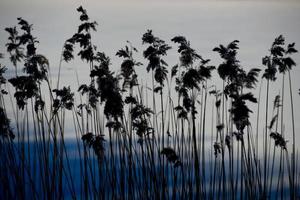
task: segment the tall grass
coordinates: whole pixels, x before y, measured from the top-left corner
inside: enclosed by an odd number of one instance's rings
[[[192,47],[190,42],[183,36],[176,36],[170,40],[178,46],[178,63],[170,69],[165,59],[171,46],[148,30],[142,37],[143,44],[147,45],[142,54],[146,61],[146,70],[151,78],[151,88],[138,75],[135,69],[145,67],[136,58],[139,52],[130,42],[115,54],[122,60],[119,73],[111,72],[111,59],[103,52],[99,52],[93,42],[92,37],[97,27],[97,22],[91,21],[85,9],[79,6],[80,23],[76,32],[63,45],[57,80],[54,84],[51,79],[49,62],[45,56],[38,53],[38,42],[32,33],[32,25],[22,18],[18,18],[18,26],[4,29],[10,34],[6,46],[9,57],[15,69],[15,75],[6,81],[5,75],[6,67],[0,66],[0,114],[1,118],[0,137],[0,199],[184,199],[238,199],[299,198],[299,170],[296,137],[291,70],[296,65],[291,56],[297,52],[294,43],[286,45],[284,36],[277,37],[269,50],[269,55],[262,58],[263,67],[245,70],[238,58],[239,41],[235,40],[226,45],[220,45],[212,50],[220,55],[222,62],[217,66],[212,66],[209,59],[205,59]],[[71,86],[62,86],[60,81],[63,64],[74,59],[77,55],[90,72],[89,82],[83,84],[77,81],[78,91],[71,91]],[[282,74],[281,93],[274,97],[269,92],[272,88],[272,83],[277,81],[277,73]],[[290,105],[292,135],[285,132],[289,122],[284,117],[288,100]],[[73,132],[73,140],[65,138],[70,128]],[[258,86],[260,90],[258,100],[253,94]],[[285,81],[288,77],[289,96],[287,94]],[[222,83],[221,87],[215,82],[219,76]],[[272,112],[270,104],[272,97],[274,100]],[[261,68],[265,72],[260,76]],[[259,120],[264,116],[265,121]]]

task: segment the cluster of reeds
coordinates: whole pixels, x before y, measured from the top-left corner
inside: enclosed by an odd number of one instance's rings
[[[262,59],[264,73],[260,76],[261,69],[254,68],[246,72],[237,57],[239,41],[235,40],[226,46],[221,45],[212,49],[224,60],[217,66],[212,66],[209,59],[205,59],[192,48],[190,43],[184,36],[175,36],[171,41],[178,45],[179,63],[169,69],[165,58],[171,47],[163,40],[157,37],[149,29],[142,37],[142,43],[146,46],[143,55],[147,63],[146,70],[150,75],[152,82],[150,87],[142,83],[135,69],[144,65],[134,59],[138,51],[130,42],[115,54],[122,60],[119,73],[112,72],[110,58],[98,50],[92,41],[92,34],[96,31],[97,23],[90,20],[86,10],[79,6],[80,22],[77,32],[65,42],[62,51],[57,82],[54,86],[51,80],[49,64],[46,57],[38,53],[37,46],[38,41],[32,34],[32,25],[22,18],[18,18],[18,27],[6,28],[9,36],[6,46],[9,57],[15,69],[15,75],[7,80],[4,75],[7,68],[0,66],[0,181],[0,198],[5,199],[146,199],[238,199],[299,198],[299,172],[291,77],[292,67],[296,65],[291,57],[296,51],[294,43],[286,45],[283,36],[277,37],[271,46],[269,54]],[[78,83],[78,90],[73,92],[69,86],[61,86],[60,80],[62,64],[73,60],[76,54],[90,70],[90,81],[85,84]],[[276,81],[278,76],[282,76],[281,93],[275,97],[271,118],[269,110],[271,83]],[[220,88],[211,79],[215,69],[223,83]],[[286,121],[283,114],[286,110],[286,101],[290,101],[291,117]],[[74,142],[65,138],[69,129],[74,132]],[[290,120],[292,134],[287,134],[285,128]],[[261,88],[257,99],[253,93],[258,84]],[[265,112],[263,129],[260,125],[261,112]],[[265,95],[261,94],[262,84],[266,84]],[[262,98],[265,98],[265,107],[261,107]],[[284,85],[287,77],[289,86]],[[289,88],[288,97],[284,91]],[[66,123],[70,118],[74,123]],[[258,111],[250,110],[256,106]]]

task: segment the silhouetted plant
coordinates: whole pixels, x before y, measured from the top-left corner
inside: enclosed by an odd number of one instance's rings
[[[268,109],[269,87],[269,82],[277,80],[276,73],[278,72],[283,74],[283,82],[284,80],[284,76],[287,71],[289,76],[290,90],[291,110],[292,118],[293,142],[293,150],[292,154],[295,155],[295,136],[294,123],[293,102],[291,86],[291,82],[290,71],[296,64],[290,56],[298,51],[295,48],[295,43],[288,44],[285,49],[285,39],[281,34],[273,42],[269,51],[270,55],[263,57],[262,63],[266,68],[263,77],[267,80],[267,84],[266,113],[266,117],[265,121],[266,125],[265,132],[266,130],[265,141],[265,151],[267,151],[267,132],[268,128],[267,124],[268,118]],[[275,145],[284,144],[284,140],[278,136],[277,131],[276,134],[273,133],[271,137],[275,140]],[[265,158],[264,181],[265,179],[264,186],[264,195],[266,195],[266,181],[267,177],[266,173],[266,167],[268,160],[266,153],[265,154]],[[296,179],[292,178],[291,184],[291,196],[295,197],[295,180]],[[292,177],[294,177],[295,170],[295,163],[293,158],[292,160]],[[284,93],[284,84],[281,91]],[[283,113],[283,107],[282,110]]]
[[[21,39],[15,26],[10,28],[6,28],[5,30],[9,33],[9,37],[8,38],[9,42],[6,44],[7,50],[8,51],[10,55],[10,59],[14,66],[16,67],[18,62],[22,62],[21,61],[24,57],[25,56],[23,52],[23,48],[21,47],[21,43],[20,39]]]
[[[195,123],[197,113],[195,104],[197,99],[197,93],[203,88],[207,87],[206,81],[211,78],[211,72],[216,68],[213,66],[209,66],[207,65],[210,60],[206,60],[196,53],[196,51],[190,47],[190,43],[182,36],[177,36],[170,40],[179,44],[178,51],[180,53],[180,57],[179,70],[176,69],[179,67],[175,65],[172,70],[172,76],[177,75],[176,80],[176,84],[175,89],[178,93],[179,99],[179,103],[182,97],[182,106],[179,105],[174,109],[178,111],[178,118],[187,118],[187,114],[190,113],[192,121],[192,136],[194,159],[194,165],[196,184],[196,198],[203,198],[205,194],[202,190],[200,182],[201,182],[201,179],[205,179],[205,174],[202,174],[203,177],[200,176],[199,168],[200,166],[198,155],[197,143],[196,134],[196,121]],[[200,64],[194,67],[194,63],[200,59]],[[180,72],[177,76],[178,70]]]
[[[85,84],[80,85],[78,89],[78,93],[79,92],[82,94],[80,95],[88,94],[88,100],[89,104],[92,108],[96,108],[97,102],[99,102],[98,98],[100,94],[99,93],[99,92],[95,87],[94,81],[92,81],[89,86]]]
[[[142,38],[143,44],[150,44],[147,48],[143,53],[144,57],[149,61],[147,68],[147,71],[154,70],[155,74],[154,76],[156,81],[161,85],[163,85],[163,82],[166,78],[167,71],[166,66],[168,66],[166,62],[162,59],[162,56],[166,56],[167,52],[171,47],[166,44],[165,43],[165,42],[152,34],[152,30],[147,30],[147,31],[143,36]]]
[[[137,104],[137,101],[135,97],[131,96],[128,96],[126,97],[124,102],[127,104]]]
[[[255,87],[260,70],[261,69],[253,68],[247,73],[243,70],[239,64],[239,62],[236,57],[237,53],[237,49],[239,49],[238,44],[239,40],[235,40],[228,44],[225,48],[222,44],[212,50],[219,53],[220,57],[224,59],[223,63],[219,65],[218,70],[219,76],[227,83],[224,89],[224,94],[229,97],[233,99],[232,106],[230,110],[232,117],[237,129],[242,133],[246,125],[249,125],[249,112],[252,112],[246,105],[246,101],[250,101],[257,104],[257,100],[252,96],[254,95],[250,93],[242,94],[243,88],[251,89]]]
[[[102,160],[104,156],[105,151],[104,142],[105,142],[104,135],[94,135],[94,134],[90,132],[85,134],[82,137],[83,142],[91,148],[92,147],[94,151],[94,152],[98,158],[98,159]]]
[[[71,110],[73,108],[74,102],[74,93],[71,92],[70,87],[64,87],[61,89],[54,89],[53,92],[54,92],[56,96],[56,100],[55,98],[53,104],[54,109],[54,113],[56,113],[59,109],[64,108],[68,110]]]
[[[170,147],[166,147],[162,149],[161,154],[165,155],[169,162],[173,163],[173,164],[175,168],[183,165],[182,164],[182,163],[179,157],[174,150],[175,149],[173,149]]]
[[[26,104],[27,100],[38,95],[38,85],[36,84],[35,79],[31,76],[17,76],[19,77],[9,79],[8,81],[16,88],[16,92],[15,92],[14,96],[20,109],[24,109],[24,107]]]
[[[278,146],[285,150],[286,150],[286,144],[287,142],[280,133],[275,132],[271,132],[270,135],[270,137],[274,139],[275,141],[275,146]]]
[[[179,51],[177,52],[181,54],[180,58],[181,66],[189,67],[190,66],[194,63],[195,60],[202,59],[201,56],[196,53],[195,50],[190,47],[190,42],[186,40],[186,38],[182,36],[177,36],[171,39],[172,42],[180,44],[179,45],[178,50]]]
[[[116,119],[122,116],[123,112],[123,103],[122,98],[118,84],[119,79],[113,76],[114,73],[110,72],[109,68],[110,60],[105,54],[100,52],[96,52],[96,46],[92,45],[91,40],[91,31],[96,31],[97,21],[90,22],[86,10],[81,6],[76,9],[80,14],[80,21],[83,23],[78,26],[78,31],[69,39],[65,43],[63,53],[63,57],[66,62],[71,61],[74,57],[73,55],[74,45],[78,43],[81,49],[78,53],[82,60],[84,60],[90,63],[90,70],[91,68],[90,76],[92,79],[90,85],[88,86],[84,84],[80,86],[78,90],[81,91],[81,95],[86,93],[88,96],[89,104],[95,109],[99,96],[101,103],[105,101],[104,112],[107,118],[112,117]],[[96,89],[94,82],[94,78],[98,79],[97,80],[98,87]]]
[[[136,132],[137,135],[142,139],[148,134],[153,133],[153,128],[149,126],[148,119],[153,112],[150,108],[145,107],[145,106],[138,103],[136,103],[133,107],[131,111],[132,122],[133,128]]]
[[[3,138],[8,138],[13,139],[15,138],[15,134],[14,134],[10,125],[10,120],[8,119],[6,114],[3,108],[1,106],[0,109],[0,116],[1,120],[0,125],[0,136]]]
[[[280,95],[276,95],[273,103],[273,110],[276,108],[283,106],[282,105],[280,97]]]
[[[139,66],[143,64],[140,62],[135,61],[133,57],[133,52],[138,52],[136,48],[134,47],[133,47],[128,41],[129,45],[128,47],[126,44],[125,49],[120,49],[116,54],[117,56],[125,58],[123,59],[121,66],[121,75],[122,75],[124,79],[123,86],[123,90],[124,90],[129,87],[131,90],[134,86],[138,85],[137,76],[136,72],[135,71],[135,66]]]
[[[172,39],[172,41],[179,44],[178,51],[180,54],[180,66],[184,68],[180,70],[181,72],[176,79],[176,85],[175,90],[179,93],[179,97],[183,97],[183,108],[188,112],[192,109],[194,113],[192,115],[196,114],[196,111],[194,107],[195,99],[194,101],[191,96],[190,98],[188,94],[189,89],[191,91],[194,89],[200,90],[201,82],[211,78],[211,72],[216,68],[213,66],[207,66],[207,63],[211,60],[205,60],[199,55],[195,51],[195,50],[190,47],[190,43],[182,36],[177,36]],[[178,65],[175,65],[172,70],[172,76],[176,76],[177,72]],[[200,60],[200,64],[198,67],[194,67],[193,65],[195,61]],[[183,112],[182,107],[177,107],[177,109]]]
[[[95,65],[93,70],[92,70],[90,75],[92,78],[96,78],[97,83],[98,87],[97,89],[99,93],[101,101],[103,103],[105,100],[104,113],[107,117],[107,118],[112,117],[117,121],[117,117],[122,117],[123,111],[123,102],[121,94],[121,90],[119,87],[119,81],[118,77],[114,77],[114,73],[109,70],[110,60],[104,53],[98,53],[97,56],[97,60],[98,58],[99,65]]]
[[[243,133],[244,128],[248,125],[249,125],[249,113],[252,112],[247,106],[246,103],[246,101],[251,101],[249,102],[257,103],[256,97],[255,99],[253,96],[253,94],[249,93],[245,93],[247,94],[235,95],[233,94],[229,96],[233,99],[231,110],[230,108],[230,111],[233,116],[234,117],[232,117],[238,131],[239,129],[240,133]]]
[[[276,74],[278,70],[280,73],[284,73],[288,70],[293,69],[291,68],[297,64],[294,61],[289,55],[291,55],[297,52],[297,51],[294,46],[295,46],[295,43],[289,44],[288,45],[286,49],[284,47],[285,41],[284,37],[281,35],[276,38],[272,44],[270,51],[270,55],[269,56],[265,56],[262,60],[263,65],[267,67],[263,75],[263,78],[265,78],[268,80],[275,81],[276,79]]]
[[[221,155],[221,151],[222,147],[220,143],[219,142],[215,142],[213,146],[214,148],[214,155],[217,157],[220,153]]]
[[[77,34],[76,32],[70,39],[69,39],[65,41],[63,52],[63,59],[67,62],[68,62],[74,58],[73,52],[75,43],[76,44],[80,44],[79,45],[81,49],[78,53],[77,55],[81,57],[81,59],[91,63],[94,59],[94,52],[96,49],[96,47],[92,45],[91,40],[91,31],[96,31],[97,22],[93,21],[94,22],[90,22],[86,10],[81,6],[77,8],[77,10],[80,14],[80,21],[83,23],[78,26]]]
[[[188,113],[184,107],[180,106],[177,106],[174,108],[175,112],[176,110],[178,114],[177,115],[178,118],[182,119],[186,119],[187,121],[188,117]]]
[[[3,67],[0,63],[0,90],[1,88],[0,94],[5,95],[7,94],[7,92],[3,87],[6,83],[7,80],[6,79],[4,76],[4,72],[5,73],[7,69],[4,65]]]
[[[213,50],[213,51],[217,51],[220,55],[223,60],[224,58],[224,62],[223,63],[219,65],[218,70],[219,75],[223,80],[228,79],[230,80],[235,79],[238,72],[238,67],[239,69],[238,62],[236,59],[237,49],[239,49],[238,46],[239,41],[238,40],[234,40],[234,41],[228,44],[227,47],[223,46],[224,45],[219,45],[219,47],[215,47]]]
[[[230,118],[235,126],[237,131],[234,131],[230,123],[227,127],[231,127],[228,133],[228,129],[225,137],[225,130],[218,131],[220,135],[222,159],[222,176],[223,188],[225,187],[226,179],[225,170],[224,145],[227,145],[229,151],[230,173],[231,173],[230,182],[231,191],[234,191],[233,170],[233,149],[231,147],[231,140],[232,136],[235,136],[236,140],[241,143],[241,156],[240,158],[241,172],[248,171],[247,166],[244,167],[244,163],[248,155],[244,154],[245,150],[244,133],[244,129],[250,126],[250,121],[249,119],[251,110],[247,106],[247,102],[257,103],[256,99],[251,92],[244,93],[244,89],[251,89],[255,88],[260,70],[261,69],[253,68],[247,73],[242,67],[239,60],[237,58],[237,51],[239,48],[238,46],[239,40],[234,40],[225,47],[224,45],[220,45],[212,50],[218,52],[223,61],[218,67],[218,74],[223,81],[222,110],[222,121],[224,124],[225,108],[225,102],[229,96],[231,105],[228,111]],[[243,199],[243,176],[241,176],[241,184],[242,184],[240,196],[239,198]],[[221,99],[219,99],[216,104],[217,108],[221,106]],[[227,193],[223,189],[223,199]],[[249,129],[247,128],[247,136],[249,133]],[[249,139],[247,144],[250,145]],[[237,170],[238,168],[238,162],[237,164]]]
[[[32,25],[22,18],[18,18],[18,24],[23,32],[20,36],[16,28],[17,27],[4,29],[10,34],[8,39],[10,42],[6,44],[7,50],[10,54],[10,59],[16,67],[18,62],[24,61],[24,66],[23,70],[27,75],[21,76],[17,76],[17,69],[16,72],[16,77],[8,80],[16,89],[16,91],[14,95],[17,101],[19,108],[24,109],[25,104],[26,106],[27,99],[34,97],[38,98],[39,102],[43,101],[39,94],[39,86],[43,80],[47,80],[47,76],[49,65],[49,63],[46,57],[42,55],[36,53],[36,43],[39,43],[36,39],[31,33],[32,29]],[[25,54],[23,49],[26,49]]]
[[[268,128],[271,130],[273,127],[276,121],[277,121],[278,115],[277,115],[273,116],[273,117]]]
[[[176,36],[171,40],[178,45],[179,63],[172,67],[169,81],[165,57],[170,47],[164,41],[153,35],[150,29],[143,35],[142,42],[147,45],[143,55],[147,63],[147,72],[152,72],[152,88],[138,82],[136,67],[143,65],[133,57],[139,52],[130,42],[115,54],[122,59],[120,73],[116,74],[110,69],[111,59],[104,53],[98,52],[96,46],[92,44],[92,32],[96,31],[97,23],[90,20],[86,10],[81,7],[76,8],[80,15],[80,24],[75,34],[64,43],[59,69],[63,60],[68,62],[75,58],[75,46],[80,46],[77,55],[90,66],[90,83],[79,85],[78,91],[80,104],[74,109],[75,95],[69,87],[59,87],[59,78],[56,88],[52,88],[47,76],[49,64],[45,57],[37,53],[37,39],[32,36],[32,25],[18,17],[18,27],[6,28],[9,36],[6,46],[11,61],[15,68],[16,76],[8,80],[15,89],[14,94],[16,101],[10,99],[13,109],[7,112],[8,89],[4,75],[6,68],[0,65],[0,180],[0,198],[9,199],[22,198],[47,199],[57,199],[70,198],[97,199],[178,199],[182,198],[211,199],[263,199],[277,197],[279,192],[295,200],[299,186],[297,185],[298,159],[295,148],[295,137],[292,93],[290,71],[296,64],[290,56],[297,52],[294,43],[286,45],[283,36],[276,38],[271,47],[269,55],[263,58],[263,64],[266,68],[262,77],[267,80],[265,138],[261,142],[258,138],[259,127],[255,143],[253,137],[250,116],[252,112],[247,103],[258,103],[257,128],[260,117],[259,110],[261,95],[257,100],[251,92],[256,87],[260,69],[253,68],[246,72],[237,58],[239,41],[235,40],[226,46],[220,45],[212,50],[218,52],[223,61],[218,67],[218,73],[223,82],[223,90],[218,90],[216,85],[210,86],[209,80],[215,67],[210,65],[210,60],[203,59],[191,46],[189,41],[183,36]],[[293,134],[293,152],[288,154],[288,136],[285,132],[286,124],[283,115],[285,74],[289,75],[291,110]],[[275,98],[273,103],[272,120],[268,119],[268,102],[269,82],[276,80],[277,72],[282,74],[282,91]],[[65,134],[69,115],[72,116],[76,137],[76,152],[70,153]],[[207,127],[207,112],[211,108],[211,132]],[[174,79],[178,98],[173,98],[171,86]],[[161,110],[157,111],[156,93],[160,93],[160,106]],[[49,94],[42,91],[44,81],[48,84]],[[152,101],[148,97],[148,90],[152,91]],[[15,117],[15,122],[8,119],[11,114]],[[49,98],[50,107],[42,98]],[[23,73],[18,70],[19,65],[23,66]],[[279,156],[275,156],[275,149],[279,149]],[[17,143],[12,141],[16,134]],[[277,185],[273,184],[272,178],[277,181]],[[259,150],[262,143],[262,157]],[[106,152],[106,139],[109,144]],[[273,154],[269,151],[273,145]],[[165,132],[167,140],[163,141]],[[165,97],[166,85],[168,93]],[[87,102],[82,102],[83,96]],[[211,136],[211,142],[206,140]],[[224,154],[227,148],[228,156]],[[24,109],[23,113],[17,108]],[[274,159],[269,162],[272,155]]]
[[[164,116],[165,114],[163,92],[164,83],[167,78],[168,69],[166,68],[168,65],[162,57],[167,55],[167,51],[171,49],[171,47],[165,43],[166,42],[157,37],[152,34],[152,30],[147,30],[147,32],[143,34],[142,39],[142,44],[148,44],[148,47],[143,52],[144,58],[148,60],[148,64],[146,68],[147,72],[152,71],[152,87],[153,109],[156,113],[155,102],[155,93],[160,93],[161,122],[161,128],[157,129],[158,135],[161,139],[160,148],[165,148],[165,121]],[[139,125],[134,127],[136,127],[143,131],[144,131],[150,128],[152,131],[152,127],[148,127],[147,122],[145,118],[140,118]],[[165,180],[165,169],[161,168],[162,183],[162,188],[166,188]],[[157,87],[154,83],[154,80],[159,84]],[[156,121],[157,123],[157,119],[155,120],[153,116],[153,122]],[[164,198],[163,194],[160,198]],[[161,159],[160,155],[158,159]],[[164,161],[161,162],[164,164]],[[151,151],[153,152],[153,148]]]
[[[226,135],[225,140],[225,144],[229,150],[232,148],[232,140],[231,135]]]

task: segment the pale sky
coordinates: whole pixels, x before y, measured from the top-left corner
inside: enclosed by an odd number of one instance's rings
[[[140,51],[137,60],[143,61],[141,53],[144,48],[141,42],[142,34],[148,29],[153,29],[154,33],[173,47],[168,56],[167,61],[171,67],[178,62],[177,46],[171,43],[170,39],[177,35],[186,36],[198,53],[204,57],[212,60],[212,64],[217,66],[221,61],[216,53],[211,50],[220,44],[227,44],[235,39],[240,40],[240,49],[238,57],[246,68],[255,67],[262,67],[261,58],[268,53],[269,48],[275,37],[282,34],[286,37],[287,43],[296,42],[296,48],[300,49],[300,3],[289,1],[235,1],[219,0],[213,1],[176,1],[166,0],[162,2],[157,0],[138,2],[133,0],[111,1],[88,0],[82,1],[64,0],[1,0],[0,7],[0,52],[5,54],[5,46],[7,35],[3,28],[16,25],[18,17],[22,17],[34,25],[34,35],[38,37],[40,43],[38,48],[40,53],[44,54],[49,58],[51,70],[55,75],[59,61],[62,46],[65,40],[72,36],[77,29],[79,22],[76,8],[81,5],[86,8],[91,19],[98,22],[98,32],[93,35],[93,42],[97,45],[99,50],[106,52],[112,59],[112,68],[118,71],[120,59],[115,56],[116,51],[124,46],[129,39]],[[88,80],[89,73],[85,65],[77,60],[69,65],[65,64],[63,73],[65,84],[74,83],[74,74],[69,72],[75,68],[80,72],[80,81]],[[300,87],[300,65],[293,69],[293,84],[295,108],[300,108],[300,99],[297,92]],[[300,53],[294,57],[296,62],[300,64]],[[6,59],[4,62],[10,69],[11,65]],[[296,119],[300,119],[300,112],[296,112]],[[300,130],[300,123],[296,123],[296,130]],[[277,94],[279,89],[274,89],[272,95]],[[144,71],[141,75],[147,77]]]

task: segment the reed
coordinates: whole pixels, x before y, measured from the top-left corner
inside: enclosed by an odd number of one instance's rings
[[[103,52],[99,51],[92,38],[98,23],[91,20],[86,10],[80,6],[77,10],[80,22],[77,30],[63,45],[60,61],[57,82],[53,84],[48,59],[38,51],[38,40],[33,34],[32,24],[19,17],[17,26],[4,29],[8,32],[7,52],[15,71],[14,76],[6,80],[6,67],[0,65],[0,181],[0,199],[201,199],[265,199],[269,198],[294,199],[299,198],[299,176],[298,153],[296,146],[296,134],[291,70],[296,64],[291,56],[297,52],[293,43],[285,45],[285,38],[281,35],[274,40],[267,56],[262,59],[262,68],[252,68],[248,72],[238,59],[239,41],[235,40],[226,45],[220,45],[212,50],[221,56],[222,62],[217,66],[212,66],[209,59],[205,59],[191,47],[191,42],[183,36],[175,36],[170,40],[178,46],[178,60],[171,69],[165,61],[171,46],[148,30],[142,35],[142,42],[146,47],[142,54],[146,64],[136,59],[140,52],[129,42],[115,54],[121,61],[120,70],[114,73],[111,69],[111,59]],[[70,86],[61,84],[61,71],[65,65],[77,57],[82,60],[82,65],[90,71],[89,83],[80,83],[77,73],[77,90],[73,92]],[[277,80],[277,73],[282,74],[280,93],[273,97],[270,91]],[[145,83],[144,77],[139,77],[136,68],[142,68],[144,64],[149,75],[151,83]],[[290,119],[284,118],[284,112],[290,112]],[[260,87],[258,99],[253,93]],[[286,134],[288,125],[292,130],[290,134]],[[68,139],[69,131],[73,132],[72,139]],[[274,98],[272,111],[269,103]]]

